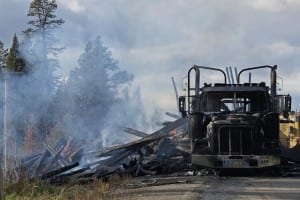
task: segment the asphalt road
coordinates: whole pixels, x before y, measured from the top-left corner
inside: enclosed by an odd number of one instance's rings
[[[125,182],[123,187],[114,191],[113,193],[109,195],[109,199],[116,199],[163,200],[173,200],[178,199],[187,200],[202,199],[206,200],[219,199],[225,200],[238,199],[286,199],[300,199],[300,177],[293,178],[291,177],[228,177],[206,176],[188,176],[184,177],[153,177],[133,179]]]

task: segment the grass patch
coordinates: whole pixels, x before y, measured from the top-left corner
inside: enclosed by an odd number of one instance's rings
[[[103,182],[99,180],[96,180],[91,183],[82,185],[76,184],[69,184],[61,186],[55,186],[50,184],[44,183],[37,181],[30,182],[22,181],[15,183],[7,185],[5,189],[5,200],[30,200],[34,199],[39,200],[73,200],[94,200],[105,199],[106,193],[107,193],[118,185],[121,181],[120,179],[118,180],[112,180],[108,182]]]

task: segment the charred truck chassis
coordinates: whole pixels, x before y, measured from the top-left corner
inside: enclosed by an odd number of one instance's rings
[[[194,65],[188,72],[188,81],[187,96],[181,96],[179,99],[179,109],[183,116],[189,118],[189,131],[191,146],[192,163],[204,167],[224,169],[237,168],[263,168],[276,166],[280,165],[279,128],[279,112],[286,112],[290,110],[290,99],[282,95],[276,95],[276,72],[277,66],[261,66],[242,69],[236,76],[237,84],[227,83],[226,74],[222,69]],[[240,83],[240,75],[245,71],[258,69],[267,68],[271,69],[270,88],[266,86],[265,82],[257,83]],[[206,84],[200,88],[200,69],[212,70],[220,72],[224,75],[224,83]],[[279,107],[279,100],[280,105],[284,107]],[[282,103],[285,100],[289,101]]]

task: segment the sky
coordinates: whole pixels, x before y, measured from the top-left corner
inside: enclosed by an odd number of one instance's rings
[[[283,92],[291,95],[293,99],[293,109],[300,109],[300,89],[299,85],[300,71],[300,28],[298,20],[300,19],[300,1],[294,0],[190,0],[57,0],[58,7],[56,15],[66,21],[56,33],[60,44],[66,48],[58,57],[61,67],[57,73],[66,77],[72,68],[78,66],[77,59],[84,50],[86,43],[95,39],[99,34],[102,38],[103,42],[111,51],[113,58],[119,61],[119,67],[133,74],[135,78],[132,87],[139,87],[144,105],[150,113],[154,108],[161,108],[175,113],[177,107],[171,77],[174,77],[180,95],[184,94],[182,90],[183,81],[187,74],[188,69],[195,64],[204,66],[219,67],[224,69],[228,66],[235,66],[239,69],[262,65],[278,65],[279,80],[283,83]],[[31,0],[0,0],[0,23],[1,27],[0,40],[9,48],[14,32],[22,39],[22,31],[28,27],[27,22],[30,18],[26,17]],[[219,77],[209,72],[204,72],[203,78],[217,82]],[[264,72],[259,72],[258,76],[268,83],[270,77]]]

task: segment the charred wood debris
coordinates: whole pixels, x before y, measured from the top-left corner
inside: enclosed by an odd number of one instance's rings
[[[220,175],[220,171],[192,166],[190,158],[190,142],[188,137],[187,124],[188,119],[166,112],[167,115],[176,119],[175,121],[163,123],[162,128],[150,134],[130,128],[124,128],[124,132],[139,137],[139,139],[126,143],[100,149],[96,149],[88,151],[83,151],[83,145],[71,139],[67,140],[61,139],[55,145],[43,142],[44,151],[40,153],[28,156],[22,159],[16,170],[22,172],[26,179],[31,180],[41,180],[52,184],[59,185],[70,183],[81,184],[89,183],[98,180],[107,181],[112,177],[119,176],[117,177],[130,176],[137,177],[141,176],[172,175],[186,175],[190,176],[199,175]],[[297,162],[285,160],[285,164],[276,169],[274,173],[269,171],[261,175],[289,176],[300,177],[300,162]]]
[[[177,119],[175,121],[164,123],[162,128],[150,134],[130,128],[124,128],[124,134],[131,134],[140,138],[131,142],[101,149],[97,149],[88,151],[83,151],[83,146],[71,140],[60,139],[55,145],[44,142],[44,152],[37,154],[28,156],[22,159],[18,170],[22,171],[28,180],[37,180],[46,181],[52,184],[60,185],[72,182],[81,184],[91,182],[98,179],[105,181],[114,176],[131,176],[135,177],[139,176],[152,175],[168,174],[180,172],[187,172],[191,167],[189,149],[189,140],[187,134],[187,119],[170,113],[165,114]]]

